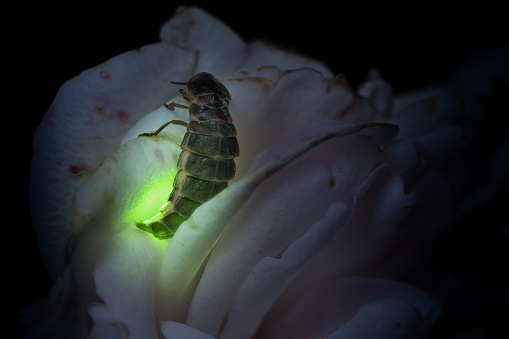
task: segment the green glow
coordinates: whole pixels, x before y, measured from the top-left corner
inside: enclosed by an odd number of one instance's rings
[[[124,162],[124,169],[127,168],[127,180],[126,184],[132,188],[125,199],[125,206],[127,207],[122,214],[122,219],[123,223],[133,225],[137,223],[159,218],[163,215],[160,213],[166,211],[169,206],[168,199],[173,187],[173,183],[177,170],[177,159],[180,152],[179,141],[183,136],[162,132],[157,137],[149,138],[138,138],[133,140],[132,144],[137,146],[129,151],[129,161]]]
[[[170,169],[159,177],[153,178],[147,178],[143,185],[141,190],[135,195],[134,200],[131,206],[133,206],[126,214],[124,218],[124,222],[147,221],[160,215],[160,209],[165,206],[169,195],[172,189],[173,181],[177,171],[176,166],[175,168]]]

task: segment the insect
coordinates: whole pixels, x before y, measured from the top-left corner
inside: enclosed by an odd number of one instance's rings
[[[177,107],[189,109],[189,124],[178,120],[173,120],[165,124],[153,133],[143,133],[138,136],[155,136],[170,124],[182,125],[188,128],[180,146],[182,150],[179,157],[177,166],[178,170],[173,183],[173,189],[167,201],[161,208],[159,214],[147,221],[134,223],[137,227],[152,234],[157,238],[162,239],[172,238],[180,225],[189,218],[196,208],[213,197],[228,186],[228,181],[234,179],[236,168],[234,158],[239,156],[239,146],[236,136],[237,132],[228,110],[228,106],[231,97],[226,87],[211,74],[204,72],[194,75],[187,83],[172,82],[176,84],[187,85],[188,92],[180,90],[182,97],[191,103],[189,107],[175,103],[165,104],[166,109],[173,110]]]

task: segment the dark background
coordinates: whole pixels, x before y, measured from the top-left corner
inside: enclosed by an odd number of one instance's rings
[[[490,6],[451,8],[429,3],[392,8],[385,6],[370,7],[364,2],[356,6],[344,3],[332,8],[329,1],[314,1],[308,3],[292,2],[285,8],[259,2],[238,2],[233,5],[210,1],[193,2],[210,12],[234,29],[244,40],[263,39],[275,44],[315,58],[324,62],[336,73],[343,73],[354,89],[363,81],[369,68],[375,65],[398,92],[445,81],[450,71],[468,54],[506,39],[507,23],[503,9]],[[8,36],[3,49],[8,60],[4,72],[9,90],[4,100],[8,103],[6,117],[14,114],[18,127],[7,134],[15,140],[13,159],[21,158],[7,169],[15,171],[20,195],[11,199],[8,210],[9,214],[16,216],[4,238],[4,260],[8,265],[8,279],[16,303],[11,307],[14,315],[13,324],[18,324],[18,312],[21,307],[47,296],[51,283],[42,266],[28,210],[28,186],[32,135],[62,84],[79,73],[125,51],[159,41],[159,28],[175,11],[181,3],[169,1],[131,1],[118,2],[78,1],[63,5],[28,5],[13,11],[14,23],[6,32]],[[455,248],[459,250],[441,252],[439,258],[444,265],[463,272],[470,269],[462,263],[468,260],[493,261],[493,255],[507,256],[507,238],[500,238],[497,231],[503,223],[498,220],[493,225],[479,233],[473,225],[448,244],[448,249]],[[473,241],[483,244],[492,244],[496,251],[478,253],[475,258],[452,253],[472,252],[467,245]],[[479,321],[489,326],[495,326],[489,320],[496,305],[480,301],[480,306],[486,308]],[[487,212],[492,217],[500,216],[504,200],[498,199]],[[445,325],[440,330],[441,338],[449,332]],[[508,268],[498,261],[493,269]],[[8,247],[10,238],[15,246]]]

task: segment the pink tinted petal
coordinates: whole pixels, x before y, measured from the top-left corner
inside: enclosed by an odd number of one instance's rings
[[[356,210],[351,220],[337,239],[322,252],[306,264],[294,281],[280,299],[278,307],[283,307],[294,298],[321,281],[325,281],[339,275],[365,273],[372,274],[376,267],[384,260],[384,256],[394,243],[404,234],[402,229],[415,207],[417,201],[415,193],[407,195],[404,191],[402,179],[390,173],[388,165],[379,166],[359,187],[355,196]]]
[[[321,261],[329,266],[327,275],[331,276],[335,274],[350,272],[364,269],[367,264],[373,265],[373,261],[380,260],[380,256],[391,246],[391,240],[397,237],[399,228],[404,227],[404,223],[414,209],[417,199],[415,192],[408,194],[404,193],[404,186],[401,178],[390,173],[389,167],[385,165],[376,169],[359,187],[354,199],[356,203],[356,213],[343,233],[329,249],[322,254]]]
[[[213,73],[219,80],[241,68],[243,60],[246,46],[242,39],[228,26],[214,17],[210,14],[197,7],[180,7],[175,15],[162,26],[160,35],[161,41],[171,43],[188,48],[191,50],[199,51],[200,56],[196,70],[196,74],[203,71]],[[177,81],[187,81],[188,77]]]
[[[331,79],[326,79],[318,72],[312,69],[303,69],[288,71],[282,71],[275,67],[262,67],[255,70],[242,71],[223,81],[231,94],[230,110],[237,127],[239,143],[242,150],[237,171],[240,176],[247,171],[250,162],[258,153],[281,140],[295,131],[312,123],[325,119],[336,119],[352,102],[354,94],[343,84]]]
[[[381,299],[391,299],[410,304],[419,313],[423,326],[428,326],[428,321],[432,322],[436,319],[441,307],[426,293],[412,286],[392,281],[363,277],[348,277],[335,279],[312,286],[294,299],[290,301],[284,311],[274,308],[268,313],[258,333],[258,337],[269,338],[322,338],[333,333],[349,322],[359,311],[363,305]],[[388,313],[387,320],[395,321],[402,320],[400,312],[391,312],[400,308],[393,305],[381,303],[379,306],[385,305],[380,309]],[[365,309],[360,312],[357,319],[367,321],[372,312]],[[404,322],[411,328],[414,316]]]
[[[254,335],[264,316],[277,298],[295,276],[305,262],[309,260],[319,252],[338,234],[349,219],[353,210],[350,206],[339,203],[334,203],[330,207],[325,217],[310,227],[307,232],[288,247],[280,258],[265,257],[254,267],[240,287],[232,304],[232,308],[228,313],[227,321],[221,334],[221,338],[250,338]]]
[[[353,204],[356,193],[359,187],[371,174],[374,169],[382,164],[380,160],[381,154],[381,149],[387,147],[387,143],[392,141],[389,132],[384,141],[381,137],[377,138],[365,135],[359,136],[352,138],[349,144],[343,147],[339,153],[332,160],[330,167],[334,185],[334,191],[339,201],[350,204]],[[393,134],[397,133],[397,129],[394,129]]]
[[[355,136],[345,137],[351,133],[347,131],[359,125],[355,125],[335,120],[320,120],[298,129],[294,131],[287,137],[276,144],[258,154],[251,166],[250,172],[274,158],[290,150],[298,144],[311,139],[321,134],[328,133],[334,134],[337,130],[342,130],[346,133],[340,138],[334,138],[315,147],[312,152],[308,152],[301,157],[304,159],[312,159],[320,162],[328,169],[333,166],[333,157],[337,154],[336,159],[346,153],[350,155],[356,154],[356,157],[348,157],[347,162],[356,162],[358,157],[365,158],[369,158],[370,163],[366,170],[368,175],[373,166],[373,151],[383,148],[389,143],[393,141],[398,131],[397,126],[386,124],[372,125],[369,129],[362,131],[356,130]],[[369,149],[368,154],[364,154],[366,149]],[[334,174],[334,169],[330,169],[331,174]]]
[[[31,207],[32,217],[47,270],[53,278],[60,272],[66,259],[64,252],[70,233],[72,202],[72,197],[77,187],[96,170],[106,156],[113,152],[119,145],[124,133],[143,116],[177,94],[178,87],[168,85],[171,80],[183,78],[187,79],[193,72],[195,60],[195,53],[167,44],[155,44],[120,55],[71,79],[62,86],[34,136],[34,153],[31,172]]]
[[[393,143],[398,130],[394,125],[383,124],[375,128],[370,128],[351,136],[339,138],[334,138],[314,148],[312,152],[305,153],[301,158],[318,161],[328,169],[331,176],[330,185],[332,189],[331,194],[339,201],[349,204],[353,204],[353,198],[359,186],[370,174],[372,170],[387,160],[381,159],[383,150],[388,148],[389,144]],[[291,148],[294,143],[310,139],[317,134],[331,132],[340,128],[348,129],[353,125],[333,120],[322,120],[295,131],[287,138],[259,154],[252,165],[250,171],[256,168],[287,150]]]

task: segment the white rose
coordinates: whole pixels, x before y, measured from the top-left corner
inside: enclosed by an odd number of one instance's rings
[[[312,338],[427,337],[440,314],[440,303],[426,292],[397,281],[423,259],[455,218],[462,213],[456,198],[465,189],[469,176],[450,176],[447,171],[456,169],[465,160],[478,128],[480,105],[470,93],[435,92],[394,99],[389,85],[375,73],[357,93],[321,63],[258,43],[246,44],[226,26],[198,8],[184,8],[162,27],[162,42],[127,52],[83,73],[63,85],[36,133],[31,186],[31,207],[45,265],[56,283],[40,315],[28,331],[67,338],[254,338]],[[232,97],[229,108],[238,132],[240,150],[235,181],[224,191],[197,209],[171,240],[158,240],[134,226],[134,221],[153,217],[170,193],[184,127],[170,125],[156,138],[136,138],[139,133],[150,132],[171,119],[187,120],[187,110],[168,111],[162,103],[178,100],[179,88],[169,81],[185,81],[202,70],[212,73],[227,87]]]

